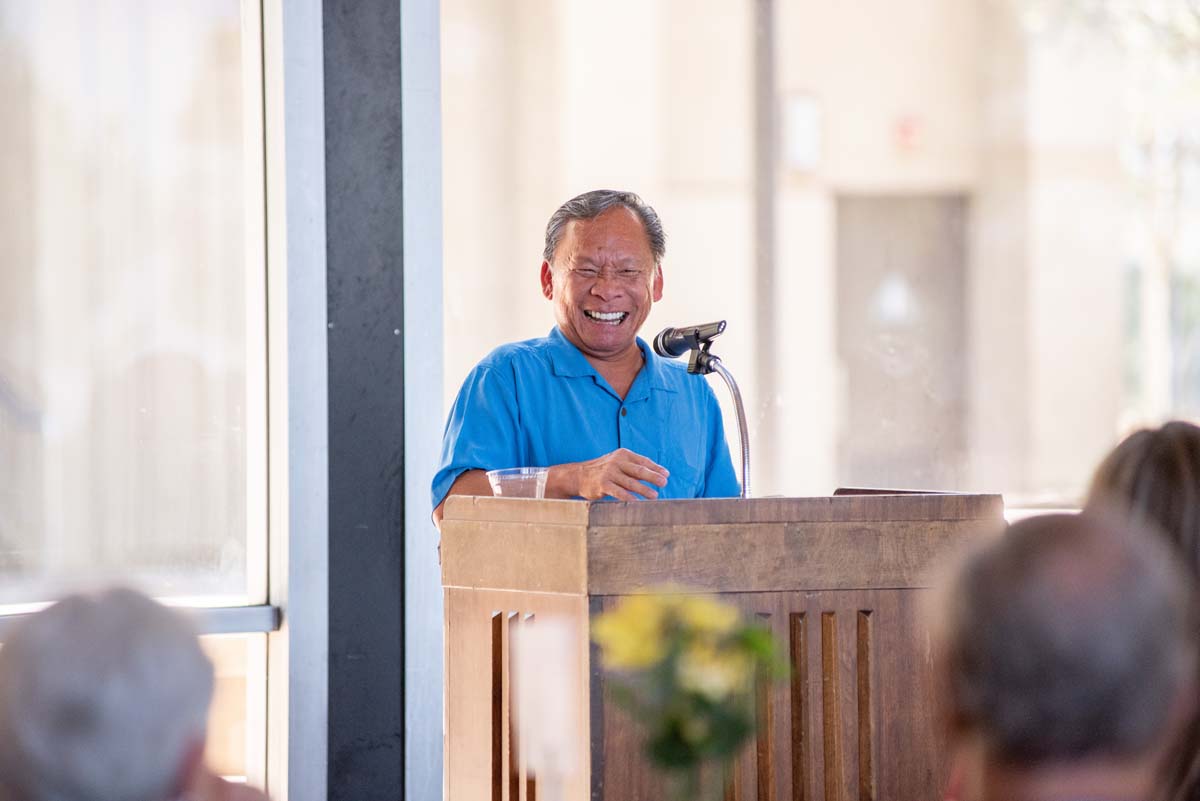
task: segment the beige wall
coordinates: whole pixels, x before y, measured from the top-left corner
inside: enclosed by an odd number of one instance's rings
[[[1030,64],[1032,76],[1030,140],[1032,144],[1030,215],[1033,233],[1029,258],[1031,286],[1032,422],[1031,487],[1052,491],[1069,491],[1081,470],[1097,463],[1119,432],[1122,330],[1120,269],[1127,252],[1125,185],[1117,158],[1122,122],[1120,93],[1112,91],[1121,77],[1114,65],[1098,57],[1052,51],[1045,46],[1035,47]]]
[[[804,92],[815,96],[823,109],[825,156],[817,178],[831,191],[876,193],[954,191],[973,186],[978,168],[977,60],[988,43],[977,38],[981,3],[958,0],[921,0],[899,3],[876,0],[830,4],[817,0],[779,0],[778,63],[781,93]],[[917,123],[916,145],[906,149],[898,144],[895,130],[906,118]]]

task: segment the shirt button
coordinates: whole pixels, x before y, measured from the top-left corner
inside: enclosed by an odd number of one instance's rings
[[[623,407],[621,410],[621,416],[623,417],[627,416],[627,408]]]

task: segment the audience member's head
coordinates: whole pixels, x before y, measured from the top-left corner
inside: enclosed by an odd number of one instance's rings
[[[1155,429],[1140,430],[1127,437],[1105,458],[1095,472],[1087,499],[1088,509],[1101,509],[1132,516],[1134,522],[1150,523],[1169,537],[1179,548],[1196,575],[1200,577],[1200,427],[1181,421],[1174,421]]]
[[[214,685],[213,666],[201,650],[195,632],[179,614],[132,590],[116,589],[93,595],[73,595],[17,624],[0,648],[0,797],[18,801],[168,801],[181,795],[200,768],[207,716]]]
[[[1200,427],[1181,421],[1172,421],[1156,429],[1140,430],[1127,437],[1105,458],[1095,472],[1087,499],[1087,508],[1105,510],[1153,528],[1167,537],[1196,578],[1200,580]],[[1169,767],[1164,774],[1164,799],[1194,799],[1200,797],[1200,718],[1199,714],[1188,726],[1177,745]]]
[[[968,794],[985,798],[1034,796],[1052,790],[1054,781],[1079,797],[1148,797],[1169,744],[1186,715],[1197,667],[1198,626],[1191,583],[1164,543],[1113,519],[1087,513],[1079,515],[1049,515],[1023,520],[970,556],[959,568],[941,597],[939,659],[945,682],[952,736],[958,744],[972,742],[978,760]]]

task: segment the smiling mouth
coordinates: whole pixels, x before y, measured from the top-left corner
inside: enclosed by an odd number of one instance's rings
[[[601,323],[612,325],[620,325],[628,316],[629,312],[601,312],[585,310],[584,315],[589,319]]]

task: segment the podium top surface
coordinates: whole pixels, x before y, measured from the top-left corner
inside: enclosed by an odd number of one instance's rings
[[[1003,515],[1003,498],[997,494],[918,493],[881,494],[873,493],[810,497],[730,498],[624,502],[614,501],[544,500],[475,496],[450,496],[444,508],[444,520],[508,522],[595,527],[615,526],[726,525],[803,521],[822,522],[995,519]]]
[[[666,582],[722,591],[772,591],[826,589],[909,588],[927,587],[939,558],[965,538],[996,529],[1004,522],[1000,495],[908,494],[799,498],[714,499],[637,502],[598,502],[454,496],[447,500],[442,525],[443,586],[594,595],[625,594]]]

